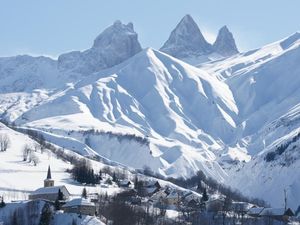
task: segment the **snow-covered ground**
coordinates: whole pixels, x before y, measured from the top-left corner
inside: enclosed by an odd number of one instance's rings
[[[0,152],[0,196],[4,197],[5,201],[28,199],[28,194],[33,191],[44,186],[43,182],[46,177],[49,164],[52,172],[52,177],[55,181],[55,185],[65,185],[71,194],[75,196],[81,195],[84,186],[77,183],[72,179],[70,174],[66,172],[67,169],[71,169],[73,167],[69,163],[58,159],[53,153],[48,150],[44,150],[43,154],[39,151],[33,153],[39,158],[39,162],[35,167],[33,163],[23,162],[23,150],[26,145],[34,149],[36,142],[23,134],[12,130],[0,123],[0,135],[5,133],[9,137],[11,144],[7,151],[3,152]],[[88,193],[108,193],[109,195],[119,191],[119,187],[107,186],[98,186],[92,187],[86,186]],[[93,164],[94,168],[99,170],[105,165],[94,161]]]

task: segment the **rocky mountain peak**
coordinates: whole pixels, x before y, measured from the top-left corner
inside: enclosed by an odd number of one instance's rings
[[[232,34],[229,30],[227,26],[223,26],[219,31],[215,42],[213,45],[214,51],[220,54],[225,57],[233,55],[238,53],[238,48],[237,50],[236,44],[234,38]]]
[[[189,57],[187,56],[195,55],[208,54],[211,50],[211,45],[206,41],[201,32],[197,24],[190,15],[185,15],[179,23],[171,33],[169,38],[161,48],[160,50],[175,57],[180,58]]]

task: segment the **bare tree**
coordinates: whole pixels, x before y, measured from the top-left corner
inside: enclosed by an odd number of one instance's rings
[[[29,159],[30,161],[31,152],[32,154],[32,149],[27,145],[25,145],[23,149],[23,161],[27,161]]]
[[[1,134],[0,137],[0,151],[2,151],[2,152],[7,150],[10,146],[10,140],[8,136],[9,135],[3,134]]]
[[[32,152],[29,157],[30,159],[28,160],[34,164],[34,166],[38,166],[37,165],[40,161],[38,157],[35,153]]]

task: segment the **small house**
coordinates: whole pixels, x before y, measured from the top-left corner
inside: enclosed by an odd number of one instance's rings
[[[260,217],[260,213],[264,210],[264,207],[253,207],[249,209],[247,213],[249,216],[254,217]]]
[[[180,201],[180,196],[178,192],[174,190],[167,196],[166,195],[165,202],[168,205],[178,205]]]
[[[145,181],[144,187],[146,194],[150,196],[157,192],[161,189],[161,186],[158,181],[147,181],[146,183]]]
[[[182,200],[186,203],[188,203],[192,201],[199,202],[201,201],[201,199],[200,195],[192,192],[187,192],[187,194],[186,192],[182,198]]]
[[[133,188],[134,186],[134,184],[129,180],[123,180],[119,182],[119,187],[128,188]]]
[[[169,193],[168,194],[165,190],[161,190],[155,193],[151,196],[151,199],[155,202],[161,201],[161,200],[166,198]]]
[[[233,202],[232,205],[232,209],[236,212],[243,214],[246,214],[250,208],[251,206],[251,204],[244,202]]]
[[[63,209],[65,213],[76,213],[82,215],[87,215],[94,216],[96,212],[96,208],[94,204],[88,200],[83,198],[77,198],[69,201],[64,205],[62,207],[62,211]]]
[[[295,215],[293,211],[289,208],[288,209],[280,208],[264,208],[264,209],[260,214],[260,216],[264,217],[268,217],[281,221],[288,221],[290,217],[294,216]]]

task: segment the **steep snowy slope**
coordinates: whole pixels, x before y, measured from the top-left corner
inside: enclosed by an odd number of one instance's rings
[[[263,126],[282,116],[300,102],[300,91],[299,87],[300,79],[298,75],[300,71],[299,61],[300,55],[300,33],[295,34],[283,40],[254,51],[238,55],[222,61],[200,65],[201,68],[216,76],[220,80],[225,81],[231,89],[239,111],[237,122],[241,131],[241,136],[247,136],[253,134],[264,127]]]
[[[299,62],[300,58],[300,37],[299,32],[295,34],[285,39],[257,50],[235,56],[226,60],[202,65],[201,68],[206,70],[213,74],[219,79],[224,81],[231,89],[239,111],[238,117],[236,119],[238,134],[236,138],[237,144],[230,144],[230,149],[239,149],[244,151],[253,158],[246,164],[242,163],[237,167],[230,165],[225,165],[229,172],[228,181],[233,186],[241,190],[247,195],[258,196],[265,199],[275,205],[283,205],[283,192],[286,188],[288,192],[288,199],[290,206],[296,208],[299,204],[295,199],[299,198],[299,158],[299,152],[300,146],[297,137],[300,125],[299,120],[300,111],[299,107],[300,99],[300,82],[299,78],[300,68]],[[226,156],[219,159],[222,164],[226,161]]]
[[[223,174],[219,169],[218,165],[214,163],[214,151],[222,149],[222,143],[219,139],[229,142],[234,133],[235,123],[232,117],[238,113],[232,94],[226,85],[207,73],[160,52],[152,49],[146,49],[129,60],[111,69],[97,73],[81,81],[55,98],[41,102],[39,105],[30,110],[26,111],[14,122],[20,125],[30,126],[42,130],[54,132],[62,131],[96,129],[100,130],[135,134],[139,136],[147,136],[151,139],[149,147],[142,148],[144,153],[140,157],[146,160],[136,161],[131,159],[137,154],[128,154],[131,149],[127,148],[123,156],[112,152],[113,147],[101,148],[93,146],[93,150],[103,156],[127,165],[140,168],[148,163],[152,169],[165,175],[186,176],[194,174],[199,168],[222,179]]]
[[[95,40],[92,48],[82,52],[74,52],[63,54],[56,60],[45,57],[18,56],[14,57],[0,58],[0,110],[1,118],[11,121],[21,116],[23,112],[37,106],[46,99],[50,100],[62,95],[67,91],[74,86],[74,84],[92,73],[118,64],[131,57],[142,50],[138,41],[137,36],[131,23],[124,25],[120,21],[116,21],[113,25],[104,30]]]
[[[219,32],[216,40],[214,44],[212,45],[206,41],[200,30],[198,26],[190,15],[186,15],[179,23],[171,33],[168,40],[163,45],[160,50],[161,51],[180,59],[193,65],[205,62],[224,58],[238,53],[238,51],[232,34],[226,26],[222,27]]]

